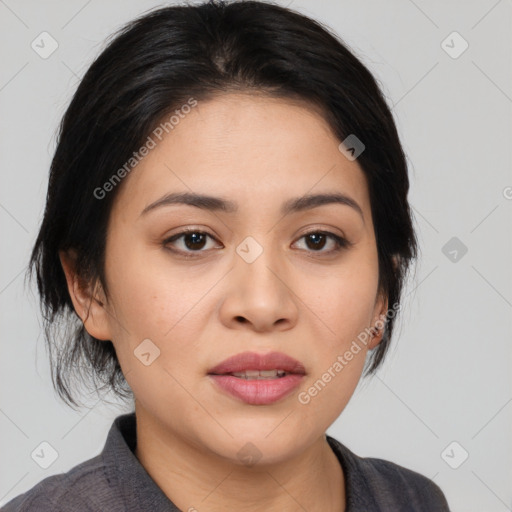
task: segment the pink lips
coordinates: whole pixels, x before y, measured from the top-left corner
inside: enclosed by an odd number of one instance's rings
[[[273,403],[285,397],[300,384],[306,373],[303,365],[298,361],[282,353],[274,352],[262,355],[252,352],[244,352],[227,359],[209,371],[209,376],[222,390],[246,403],[253,405],[265,405]],[[236,377],[230,374],[247,370],[274,370],[284,370],[287,374],[282,377],[278,377],[266,380],[247,379]]]
[[[287,373],[300,374],[304,375],[306,373],[303,365],[298,361],[280,352],[273,352],[265,354],[260,354],[253,352],[243,352],[225,360],[213,368],[209,370],[208,374],[215,374],[219,375],[245,371],[246,370],[265,370],[280,369],[286,371]]]

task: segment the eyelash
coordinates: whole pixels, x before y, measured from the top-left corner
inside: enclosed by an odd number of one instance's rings
[[[198,234],[205,235],[215,240],[215,238],[207,232],[192,228],[184,230],[164,240],[162,244],[165,248],[173,252],[181,255],[185,258],[189,259],[199,257],[193,253],[207,252],[203,250],[191,251],[184,251],[168,248],[169,244],[176,241],[188,234]],[[315,251],[313,250],[307,251],[312,253],[329,254],[337,253],[344,249],[351,247],[353,243],[342,237],[331,232],[320,230],[312,230],[302,235],[298,240],[313,234],[319,234],[327,236],[336,242],[337,247],[330,251]]]

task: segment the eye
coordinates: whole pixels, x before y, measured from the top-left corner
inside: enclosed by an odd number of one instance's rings
[[[334,253],[339,251],[352,245],[353,244],[346,239],[333,233],[325,231],[309,231],[298,240],[305,239],[307,247],[306,250],[311,250],[312,252],[329,253]],[[328,239],[331,241],[331,246],[335,246],[330,250],[321,251],[327,244]]]
[[[162,245],[172,251],[180,254],[187,258],[191,258],[195,256],[193,253],[205,252],[207,248],[208,239],[216,240],[213,236],[206,232],[194,228],[184,230],[164,240]],[[305,239],[307,246],[305,250],[324,254],[335,253],[354,244],[342,237],[327,231],[317,231],[311,231],[303,235],[299,240]],[[328,240],[334,247],[329,250],[321,250],[328,246]],[[170,245],[175,246],[172,249],[168,247]],[[178,240],[181,244],[177,244]]]
[[[169,249],[179,253],[183,253],[187,257],[194,257],[191,255],[187,255],[187,253],[194,252],[204,252],[203,250],[207,244],[208,238],[215,240],[213,236],[206,232],[195,229],[187,229],[170,237],[163,241],[163,245],[166,247],[170,245],[181,246],[176,249]],[[180,245],[175,243],[180,240]]]

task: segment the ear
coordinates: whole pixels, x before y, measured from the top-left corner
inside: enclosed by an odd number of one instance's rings
[[[387,322],[387,316],[389,304],[388,303],[388,298],[379,291],[374,310],[374,316],[372,326],[372,330],[374,333],[368,345],[370,350],[375,348],[381,341],[383,337],[385,329],[385,325]],[[392,262],[394,271],[397,270],[400,260],[400,255],[395,253],[392,257]]]
[[[100,284],[94,286],[79,276],[76,271],[76,252],[72,249],[66,252],[64,251],[59,251],[59,256],[66,278],[68,290],[75,310],[77,314],[81,319],[88,333],[95,338],[102,340],[111,340],[111,332],[109,318],[109,314],[105,309],[107,302],[106,296]]]
[[[380,342],[382,340],[385,328],[386,319],[386,315],[388,308],[388,298],[381,293],[379,293],[374,310],[374,315],[371,327],[373,334],[368,344],[369,351],[370,350],[374,349]]]

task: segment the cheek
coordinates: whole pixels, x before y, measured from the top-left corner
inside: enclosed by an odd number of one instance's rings
[[[116,315],[134,338],[153,338],[162,340],[187,313],[193,303],[197,303],[204,291],[205,284],[187,277],[187,272],[173,270],[166,258],[165,252],[161,248],[147,249],[142,246],[138,248],[132,246],[131,250],[121,257],[116,257],[120,250],[112,251],[110,259],[107,263],[107,274],[110,278],[113,302],[116,308]],[[123,247],[121,242],[116,247]]]
[[[360,341],[371,321],[376,290],[376,282],[371,273],[335,275],[322,289],[322,293],[312,298],[313,305],[309,308],[318,314],[311,317],[316,326],[316,336],[318,350],[310,351],[313,370],[298,396],[305,430],[314,430],[319,420],[326,427],[336,420],[349,402],[360,379],[368,351],[366,344]]]
[[[107,265],[113,305],[115,305],[115,317],[117,321],[113,321],[114,343],[121,364],[128,374],[131,368],[138,370],[130,376],[133,380],[143,368],[136,355],[143,340],[150,339],[152,344],[146,343],[150,350],[159,355],[149,372],[144,373],[151,380],[165,379],[168,388],[170,376],[166,374],[160,375],[165,368],[181,379],[193,368],[197,368],[197,356],[199,335],[208,313],[205,308],[212,306],[205,293],[212,288],[222,275],[217,272],[203,273],[184,267],[172,266],[165,252],[161,249],[133,248],[125,256],[119,257],[113,251]]]
[[[327,276],[316,282],[309,277],[302,285],[303,296],[309,298],[305,302],[310,310],[316,314],[319,324],[324,326],[323,330],[326,334],[325,341],[331,348],[340,349],[345,345],[350,345],[351,341],[371,323],[375,305],[378,281],[377,261],[369,255],[355,256],[339,267],[333,267]],[[313,294],[310,291],[316,287],[317,292]]]
[[[138,400],[145,406],[179,402],[186,399],[181,384],[190,379],[190,369],[196,369],[197,347],[193,344],[196,337],[193,328],[197,329],[197,316],[202,309],[197,306],[205,290],[205,281],[185,279],[186,272],[171,271],[159,255],[146,250],[145,254],[134,249],[119,259],[114,252],[107,266],[116,320],[112,322],[114,335],[113,343],[125,377]]]

